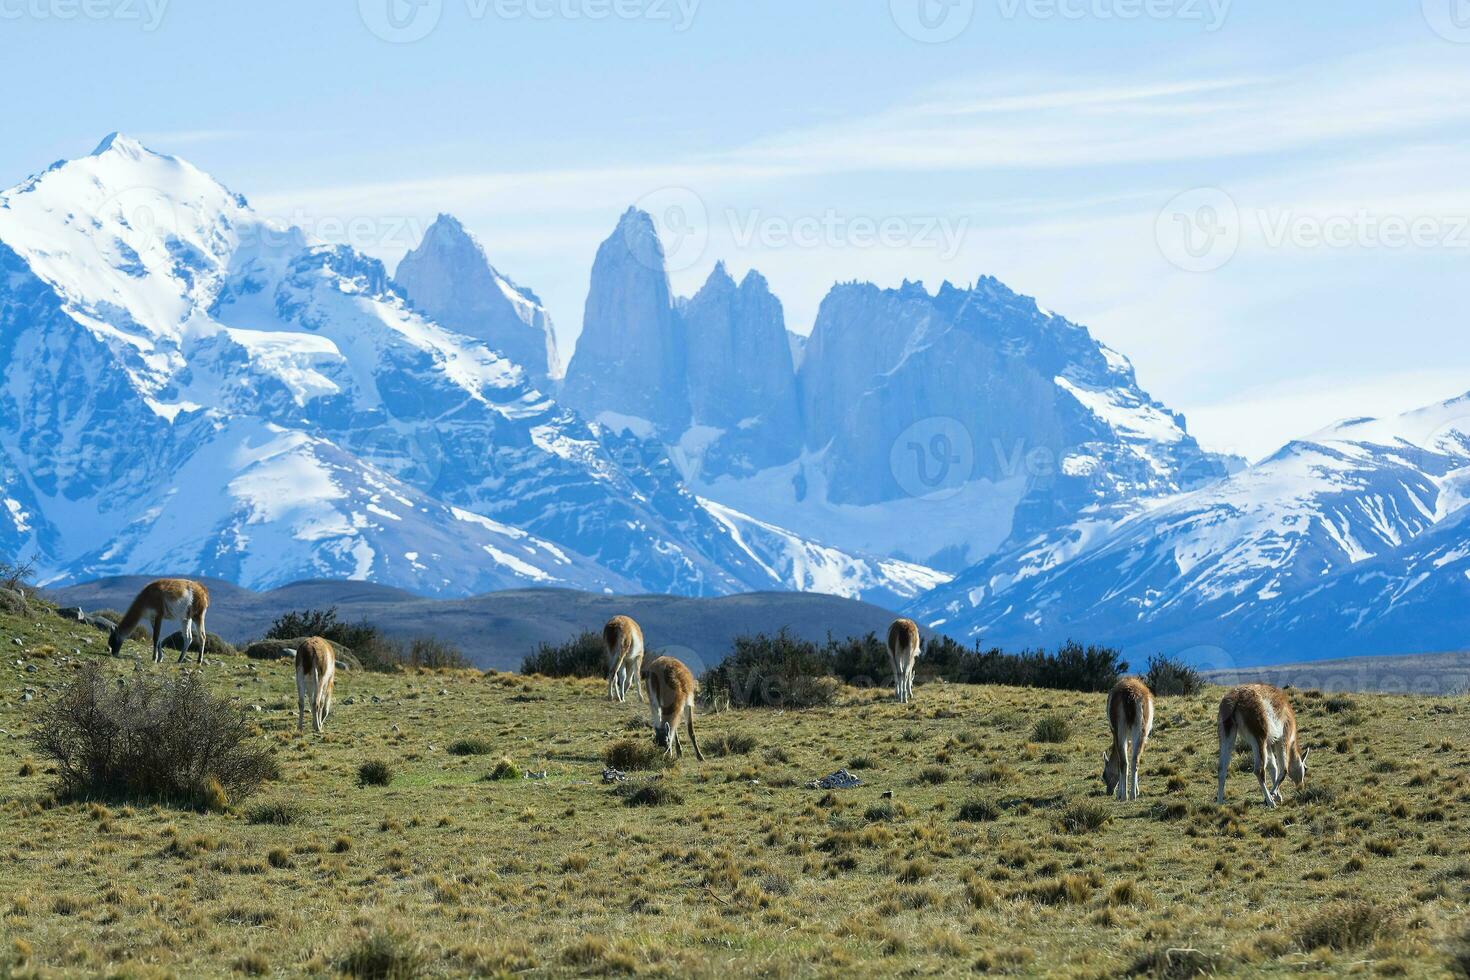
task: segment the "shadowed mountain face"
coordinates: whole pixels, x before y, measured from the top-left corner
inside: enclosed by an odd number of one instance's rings
[[[681,431],[688,425],[690,413],[686,374],[686,351],[683,327],[674,312],[662,247],[650,216],[631,208],[597,252],[580,336],[562,390],[562,400],[588,417],[614,425],[629,424],[638,435]]]
[[[426,232],[420,245],[406,254],[398,266],[393,279],[416,309],[450,330],[480,340],[525,370],[534,387],[549,393],[562,372],[550,318],[536,295],[512,282],[493,267],[478,241],[452,216],[441,214]]]
[[[360,582],[310,581],[257,593],[220,580],[208,579],[212,599],[206,628],[236,643],[260,637],[283,611],[335,607],[344,621],[367,619],[394,637],[434,636],[458,645],[477,667],[517,671],[524,657],[542,643],[561,643],[588,629],[597,633],[614,614],[632,615],[642,626],[650,650],[663,650],[684,660],[696,673],[721,661],[738,635],[788,629],[796,636],[816,642],[872,632],[884,636],[894,614],[866,603],[829,596],[794,593],[755,593],[704,600],[654,595],[619,596],[550,589],[507,591],[459,599],[429,600],[401,590]],[[62,606],[78,606],[87,611],[124,608],[151,578],[129,575],[47,590],[48,596]]]

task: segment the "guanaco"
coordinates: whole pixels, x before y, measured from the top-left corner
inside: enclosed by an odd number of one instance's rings
[[[1281,800],[1280,784],[1287,775],[1300,789],[1306,778],[1306,760],[1310,750],[1299,750],[1297,721],[1294,711],[1284,692],[1275,687],[1263,684],[1251,684],[1238,687],[1228,693],[1220,703],[1218,722],[1219,750],[1217,803],[1224,803],[1226,777],[1237,737],[1243,738],[1252,749],[1254,769],[1266,806],[1275,807]],[[1272,783],[1267,785],[1268,774]]]
[[[921,653],[921,639],[918,625],[911,619],[899,618],[892,623],[888,632],[887,645],[893,672],[897,701],[905,703],[912,699],[914,666],[917,658]]]
[[[1154,696],[1140,679],[1130,677],[1119,680],[1107,697],[1107,712],[1112,735],[1112,746],[1103,753],[1103,780],[1108,793],[1122,800],[1136,800],[1139,795],[1139,761],[1151,731],[1154,715]]]
[[[311,705],[313,728],[316,733],[321,734],[331,709],[336,667],[335,651],[329,642],[319,637],[312,637],[302,641],[295,652],[295,668],[298,693],[298,732],[304,728],[304,717],[307,703]]]
[[[678,728],[681,714],[685,716],[690,741],[699,760],[705,760],[696,739],[694,724],[694,705],[697,683],[687,666],[673,657],[659,656],[643,670],[642,676],[647,686],[655,744],[671,757],[683,755],[678,739]]]
[[[197,663],[202,663],[206,646],[205,615],[210,601],[208,590],[200,583],[186,579],[168,578],[151,582],[141,590],[109,637],[109,650],[112,656],[118,656],[124,641],[145,617],[152,627],[153,643],[153,663],[161,663],[163,659],[162,638],[162,625],[165,620],[179,621],[183,626],[184,645],[177,662],[185,662],[197,626],[199,649]]]
[[[644,697],[639,682],[644,654],[644,637],[641,629],[633,619],[624,615],[618,615],[609,620],[602,630],[609,670],[608,695],[610,700],[625,702],[627,692],[630,686],[634,687],[640,700]]]

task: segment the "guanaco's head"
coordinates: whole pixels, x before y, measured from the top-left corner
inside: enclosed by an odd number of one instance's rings
[[[1300,789],[1304,784],[1307,771],[1306,759],[1312,749],[1308,748],[1298,754],[1294,753],[1287,766],[1288,775],[1296,786]]]
[[[1121,766],[1118,761],[1114,759],[1110,750],[1104,750],[1102,757],[1104,762],[1102,777],[1106,790],[1110,794],[1114,793],[1122,777]]]
[[[111,656],[116,657],[120,655],[122,645],[124,638],[120,630],[114,627],[109,633],[108,644],[109,652]]]

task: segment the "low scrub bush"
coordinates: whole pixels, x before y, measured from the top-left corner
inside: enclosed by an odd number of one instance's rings
[[[206,633],[205,655],[211,657],[231,657],[238,656],[239,652],[234,646],[216,634]],[[184,636],[182,632],[176,631],[163,640],[162,645],[165,649],[176,651],[184,651]],[[189,649],[190,655],[197,655],[199,648],[197,636],[190,645]]]
[[[448,745],[447,752],[452,755],[459,756],[468,756],[489,755],[493,750],[493,746],[489,740],[477,737],[457,739]]]
[[[361,786],[388,786],[392,781],[395,774],[391,766],[382,760],[370,760],[360,765],[358,771],[358,781]]]
[[[606,747],[603,753],[603,761],[609,767],[623,771],[635,771],[661,769],[670,763],[664,750],[655,745],[651,738],[646,742],[627,739],[620,740]]]
[[[400,668],[457,669],[471,666],[460,650],[451,644],[429,637],[416,638],[405,643],[388,637],[376,626],[365,621],[347,623],[340,620],[335,606],[324,609],[291,611],[278,617],[267,632],[265,640],[298,642],[302,637],[320,637],[349,652],[362,669],[379,672],[390,672]]]
[[[1071,737],[1071,726],[1065,719],[1055,715],[1043,717],[1036,722],[1033,728],[1032,738],[1035,742],[1045,744],[1057,744],[1065,742]]]
[[[752,736],[742,733],[721,733],[707,740],[702,748],[707,756],[718,757],[749,754],[757,745],[756,739]]]
[[[283,801],[276,801],[269,803],[257,805],[250,810],[247,816],[248,823],[259,825],[271,825],[284,826],[296,824],[305,816],[305,809],[299,804]]]
[[[58,794],[67,798],[138,799],[212,809],[243,800],[280,773],[273,755],[260,743],[240,706],[212,694],[199,674],[159,675],[140,673],[115,681],[93,664],[40,708],[30,740],[38,752],[53,762],[59,778]]]
[[[1103,827],[1112,819],[1112,810],[1107,806],[1098,802],[1084,801],[1071,804],[1060,815],[1059,822],[1061,829],[1069,833],[1082,834],[1093,832]]]
[[[654,781],[640,784],[624,783],[618,785],[614,792],[623,798],[626,805],[632,807],[644,806],[652,807],[683,804],[683,798],[678,792],[661,782]]]
[[[1398,923],[1396,917],[1391,910],[1366,900],[1335,903],[1321,909],[1298,928],[1296,938],[1300,947],[1307,952],[1320,948],[1342,951],[1367,946],[1397,931]]]
[[[822,645],[783,632],[740,637],[725,660],[705,674],[700,682],[707,695],[737,707],[811,707],[832,704],[837,694],[837,681],[861,687],[886,687],[893,681],[885,643],[874,634],[837,640],[830,637]],[[931,636],[916,666],[916,684],[939,678],[949,683],[996,684],[1090,692],[1108,691],[1129,667],[1116,650],[1067,642],[1054,653],[1039,650],[1014,653],[966,647],[945,636]]]
[[[957,820],[972,822],[985,822],[997,820],[1000,815],[1000,810],[991,800],[980,798],[972,798],[961,804],[957,816]]]
[[[497,781],[518,780],[522,778],[522,770],[508,757],[499,760],[491,771],[485,778],[489,781]]]
[[[1176,658],[1158,655],[1149,658],[1147,672],[1143,678],[1144,682],[1155,695],[1160,697],[1177,696],[1192,696],[1197,694],[1203,689],[1204,680],[1196,670]]]
[[[539,674],[549,677],[605,677],[608,672],[607,657],[602,635],[589,631],[584,631],[577,636],[561,644],[556,645],[545,643],[540,644],[534,652],[524,658],[521,668],[523,675]]]
[[[795,637],[784,629],[774,635],[765,634],[737,637],[732,651],[720,665],[706,672],[700,684],[707,696],[727,699],[733,707],[806,708],[831,705],[840,686],[833,674],[832,660],[815,643]]]
[[[426,965],[425,957],[414,941],[398,932],[381,931],[365,935],[341,958],[338,965],[342,973],[358,980],[412,980],[422,975]]]

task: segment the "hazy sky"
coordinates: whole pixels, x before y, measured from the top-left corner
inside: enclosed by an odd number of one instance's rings
[[[1387,413],[1470,390],[1470,180],[1470,11],[1463,0],[1376,2],[1182,0],[263,0],[229,5],[201,0],[0,0],[0,77],[9,98],[0,126],[0,182],[9,185],[59,158],[79,156],[115,128],[198,164],[265,211],[394,262],[440,210],[454,213],[482,239],[498,268],[543,296],[568,350],[578,332],[591,258],[626,206],[642,202],[663,225],[677,291],[691,294],[721,257],[738,273],[758,266],[785,304],[790,328],[805,333],[834,280],[966,282],[988,273],[1080,323],[1134,360],[1144,388],[1185,414],[1207,445],[1255,456],[1343,416]]]

